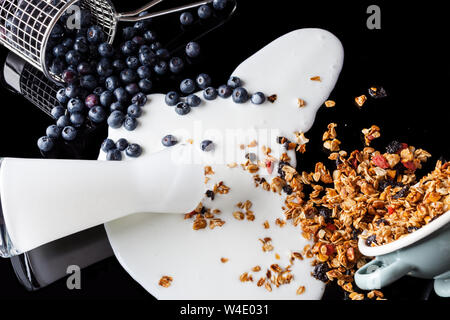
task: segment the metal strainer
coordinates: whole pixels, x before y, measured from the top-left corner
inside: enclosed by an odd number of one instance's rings
[[[106,34],[108,43],[112,43],[117,29],[117,25],[119,21],[123,21],[134,22],[146,19],[192,8],[211,2],[213,0],[204,0],[186,5],[140,16],[138,15],[165,0],[154,0],[142,7],[133,11],[118,14],[110,0],[0,0],[0,41],[3,45],[41,71],[48,77],[58,82],[62,82],[60,78],[49,71],[46,62],[46,48],[52,29],[67,9],[73,5],[79,5],[81,9],[86,9],[90,10],[94,22],[102,28]]]

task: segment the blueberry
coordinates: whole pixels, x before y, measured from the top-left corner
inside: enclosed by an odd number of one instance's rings
[[[126,90],[124,88],[120,87],[115,90],[114,89],[114,94],[116,97],[117,101],[119,101],[123,103],[128,101],[128,94]]]
[[[96,25],[90,26],[87,32],[87,40],[91,43],[95,44],[100,43],[106,40],[106,35],[100,27]]]
[[[100,96],[100,104],[104,107],[108,107],[114,102],[115,96],[112,92],[108,91],[104,91]]]
[[[171,91],[167,93],[165,97],[165,103],[169,106],[173,106],[177,104],[179,102],[180,98],[179,94],[178,93],[174,91]]]
[[[112,149],[116,148],[116,145],[112,139],[107,138],[107,139],[104,140],[101,145],[101,150],[105,152],[105,153]]]
[[[239,77],[233,76],[232,77],[231,76],[227,82],[227,85],[233,89],[234,89],[241,86],[241,81]]]
[[[65,30],[63,26],[62,26],[58,23],[56,23],[53,28],[50,34],[50,37],[53,38],[62,38],[64,36]]]
[[[75,112],[70,115],[70,120],[72,124],[76,127],[80,127],[85,121],[85,117],[82,113],[76,112]]]
[[[266,99],[265,95],[261,92],[255,92],[251,97],[251,102],[254,104],[258,105],[264,103]]]
[[[145,40],[149,42],[150,43],[156,41],[157,38],[156,33],[150,30],[147,30],[144,34],[144,36]]]
[[[66,38],[62,43],[62,44],[66,49],[71,48],[72,48],[74,44],[74,40],[71,38]]]
[[[92,15],[89,9],[84,9],[80,11],[80,26],[86,28],[84,27],[89,27],[91,24],[92,19]]]
[[[151,76],[151,68],[148,66],[141,66],[137,69],[137,73],[139,77],[139,78],[143,79],[146,78],[150,78]]]
[[[70,50],[66,53],[65,58],[66,62],[70,65],[78,65],[81,61],[81,57],[80,53],[74,50]]]
[[[222,10],[226,7],[227,3],[227,0],[213,0],[213,8],[217,10]]]
[[[132,157],[139,157],[142,153],[142,148],[137,144],[129,144],[125,152],[127,156]]]
[[[142,111],[141,107],[133,104],[128,107],[127,112],[128,116],[134,118],[138,118],[142,115]]]
[[[95,123],[99,123],[103,122],[106,118],[106,113],[104,109],[100,106],[97,105],[97,106],[92,107],[89,111],[88,115],[90,120]]]
[[[246,89],[242,87],[237,87],[239,88],[234,89],[232,94],[232,98],[235,103],[245,103],[249,98],[248,93]]]
[[[47,136],[42,136],[44,137],[39,138],[37,142],[37,145],[40,150],[44,152],[47,152],[51,150],[54,146],[54,140],[51,138]]]
[[[110,91],[113,91],[120,86],[120,81],[118,77],[116,76],[110,76],[106,78],[105,83],[105,88]]]
[[[183,93],[188,94],[192,93],[195,89],[195,84],[193,80],[191,79],[184,79],[180,84],[180,91]]]
[[[86,97],[85,102],[86,107],[91,108],[99,104],[100,102],[100,101],[99,97],[95,94],[91,94]]]
[[[98,52],[100,55],[100,56],[109,58],[113,56],[114,54],[114,50],[111,44],[110,44],[106,42],[102,42],[98,47]]]
[[[166,74],[169,68],[169,67],[166,61],[162,60],[158,62],[154,65],[154,70],[156,74],[161,75],[162,75]]]
[[[123,138],[122,138],[118,140],[115,145],[116,147],[119,151],[123,151],[127,148],[129,144],[127,140]]]
[[[210,140],[205,140],[201,142],[200,146],[202,151],[208,152],[213,150],[214,148],[214,143]]]
[[[124,111],[124,108],[122,103],[118,101],[114,102],[110,105],[110,111],[112,112],[117,110],[118,111]]]
[[[81,54],[87,54],[90,50],[90,49],[89,45],[83,42],[76,42],[73,47],[75,51],[76,51]]]
[[[162,44],[160,42],[156,41],[150,44],[150,46],[151,50],[155,52],[159,49],[162,48]]]
[[[63,139],[69,141],[71,141],[75,139],[77,135],[77,132],[75,128],[71,126],[67,126],[62,129],[62,133],[61,134]]]
[[[135,36],[136,32],[136,31],[133,27],[129,26],[122,29],[123,38],[126,40],[130,40]]]
[[[199,88],[204,89],[211,85],[211,78],[208,74],[202,73],[198,75],[196,79],[196,82]]]
[[[145,44],[145,39],[143,37],[139,36],[136,36],[132,38],[132,41],[138,45],[142,45]]]
[[[80,84],[82,88],[85,88],[92,91],[93,90],[98,86],[98,81],[96,77],[94,75],[88,74],[89,75],[85,75],[80,78]]]
[[[169,134],[162,138],[162,142],[163,146],[170,147],[176,145],[178,142],[177,138],[172,135]]]
[[[93,94],[98,95],[96,96],[100,96],[105,90],[105,89],[101,87],[98,87],[93,90]]]
[[[54,58],[49,68],[49,71],[54,74],[60,75],[64,70],[64,69],[66,66],[65,62],[58,58],[55,59]]]
[[[127,40],[121,47],[121,50],[124,55],[127,56],[134,54],[137,50],[138,49],[138,45],[132,41],[131,40]]]
[[[210,17],[212,13],[212,12],[211,8],[207,5],[203,5],[198,8],[197,13],[200,19],[206,19]]]
[[[64,57],[65,59],[65,56],[68,50],[63,44],[59,44],[54,47],[52,51],[54,56],[57,57],[62,58]]]
[[[125,61],[127,65],[128,68],[133,69],[137,69],[139,67],[140,63],[139,59],[135,56],[128,56]]]
[[[50,125],[46,130],[46,135],[51,138],[56,139],[60,136],[61,130],[57,125]]]
[[[217,91],[216,89],[212,87],[207,87],[203,92],[203,97],[207,100],[212,100],[216,99],[217,95]]]
[[[135,82],[138,80],[138,76],[136,72],[134,70],[130,69],[125,69],[120,73],[120,77],[122,81],[126,84],[130,83]]]
[[[200,45],[196,42],[190,41],[186,46],[185,51],[187,55],[188,56],[192,58],[198,57],[200,53]]]
[[[62,74],[62,78],[65,83],[68,84],[74,83],[78,78],[77,72],[73,71],[75,70],[66,69]]]
[[[90,44],[89,43],[86,36],[78,36],[75,38],[75,42],[74,40],[72,47],[75,43],[82,42],[86,44]]]
[[[106,77],[112,75],[113,71],[114,71],[110,61],[106,58],[102,58],[98,63],[96,69],[99,76]]]
[[[143,79],[138,82],[138,85],[141,91],[145,93],[149,93],[151,91],[152,87],[152,82],[151,80],[146,78],[147,79]]]
[[[140,92],[136,94],[135,94],[132,98],[131,102],[136,105],[140,107],[145,105],[147,101],[147,96],[144,94]]]
[[[120,111],[112,111],[107,120],[108,125],[113,128],[119,128],[121,127],[123,123],[125,118],[124,114]]]
[[[169,66],[171,72],[174,73],[179,73],[184,67],[184,63],[182,59],[178,57],[172,57],[174,58],[170,59]]]
[[[67,109],[70,113],[81,112],[83,111],[84,107],[84,105],[82,101],[78,98],[72,98],[68,101],[67,105]]]
[[[113,61],[113,64],[112,64],[115,71],[119,71],[119,72],[124,70],[124,68],[125,70],[127,66],[126,64],[123,60],[117,59]]]
[[[170,54],[168,50],[164,48],[161,48],[156,50],[156,56],[161,59],[168,59],[170,56]]]
[[[194,18],[192,14],[189,12],[183,12],[180,16],[179,20],[182,25],[190,25],[194,22]]]
[[[57,119],[65,114],[65,110],[64,108],[60,106],[57,106],[53,108],[52,107],[51,114],[56,121]]]
[[[70,121],[69,116],[65,115],[63,115],[59,117],[56,123],[58,127],[62,128],[67,126],[70,125]]]
[[[133,96],[134,95],[138,93],[140,89],[138,85],[135,83],[131,83],[126,85],[125,89],[128,93],[129,94]]]
[[[135,130],[137,126],[137,119],[132,117],[129,117],[128,114],[125,118],[124,123],[123,125],[126,130],[131,131]]]
[[[175,107],[175,112],[180,115],[184,115],[188,114],[191,110],[190,106],[186,103],[182,102],[179,102]]]
[[[111,161],[118,161],[122,160],[122,156],[121,151],[120,151],[117,149],[112,149],[107,151],[106,160]]]
[[[227,85],[220,85],[218,89],[218,95],[223,98],[227,98],[231,96],[232,92],[233,91],[231,87]]]
[[[146,25],[145,21],[137,21],[134,25],[134,29],[138,32],[144,32],[146,28],[147,24]]]
[[[139,48],[138,53],[149,53],[155,51],[150,47],[152,46],[145,45],[141,45]]]
[[[155,64],[157,60],[156,61],[156,57],[155,53],[152,52],[154,51],[144,51],[146,50],[139,52],[139,59],[142,65],[149,66],[151,66]],[[144,47],[143,45],[141,48]]]
[[[67,103],[69,98],[65,95],[65,88],[62,88],[57,91],[56,98],[59,102],[63,104]]]
[[[201,101],[201,100],[197,95],[193,94],[190,94],[186,99],[186,103],[191,107],[196,107],[200,105]]]
[[[86,62],[81,62],[77,67],[77,72],[81,75],[86,75],[92,73],[93,70],[90,63]]]

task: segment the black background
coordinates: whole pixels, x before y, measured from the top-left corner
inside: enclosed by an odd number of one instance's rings
[[[324,28],[334,33],[343,43],[345,54],[343,70],[331,98],[337,102],[336,108],[321,108],[313,128],[306,136],[311,140],[307,147],[308,151],[301,159],[302,170],[311,169],[317,160],[326,161],[327,154],[321,148],[321,136],[330,121],[338,122],[338,137],[343,143],[342,148],[348,151],[362,147],[360,130],[374,124],[380,126],[382,138],[375,140],[374,147],[382,148],[390,141],[394,139],[428,150],[433,156],[422,172],[431,170],[439,156],[449,159],[448,136],[449,107],[447,95],[449,83],[448,30],[444,7],[434,2],[415,6],[413,2],[391,1],[294,1],[290,0],[262,1],[240,0],[235,15],[222,26],[202,37],[199,41],[202,48],[202,58],[187,69],[183,76],[193,76],[200,72],[209,73],[213,78],[213,85],[221,85],[239,63],[271,41],[288,32],[299,28],[310,27]],[[113,257],[82,271],[82,290],[69,291],[62,280],[36,292],[28,292],[19,285],[8,260],[0,260],[0,297],[36,299],[51,298],[139,298],[152,299],[121,267]],[[2,87],[0,91],[0,156],[5,157],[42,157],[36,146],[36,139],[45,134],[45,128],[53,122],[48,116],[19,96],[11,93]],[[405,278],[384,290],[388,298],[396,300],[426,299],[439,300],[432,291],[432,281]],[[105,136],[105,128],[99,128],[92,133],[82,137],[72,146],[58,146],[58,150],[47,157],[96,159],[99,145]],[[193,30],[180,30],[177,13],[171,17],[155,19],[154,29],[161,35],[161,41],[168,44],[175,35],[183,34],[185,39],[194,38],[204,26],[196,26]],[[389,96],[381,100],[369,100],[361,110],[353,104],[354,97],[367,93],[367,89],[375,84],[384,86]],[[381,30],[370,30],[366,27],[367,7],[375,3],[381,7]],[[345,295],[331,286],[325,294],[325,299],[344,299]],[[164,92],[175,88],[179,78],[160,84],[156,90]],[[133,1],[133,7],[123,9],[131,9],[144,1]],[[1,56],[5,56],[5,50],[1,47]],[[177,44],[171,44],[171,49],[175,49]],[[186,43],[180,40],[179,45]]]

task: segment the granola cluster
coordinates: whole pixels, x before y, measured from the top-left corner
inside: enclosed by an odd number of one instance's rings
[[[316,164],[314,172],[299,172],[288,164],[282,164],[280,175],[293,192],[286,196],[284,216],[302,229],[302,234],[306,239],[313,240],[314,244],[310,250],[315,259],[314,277],[325,282],[336,280],[343,289],[351,294],[350,299],[365,298],[355,291],[352,284],[355,270],[363,266],[368,259],[358,251],[358,236],[363,237],[371,246],[386,244],[409,234],[449,210],[450,202],[449,188],[450,184],[450,164],[438,161],[435,170],[424,178],[416,185],[415,170],[421,168],[423,163],[431,156],[427,151],[394,141],[387,148],[387,152],[383,153],[367,146],[361,151],[355,150],[349,155],[344,151],[330,153],[329,159],[336,161],[336,169],[331,173],[321,161]],[[324,138],[336,138],[334,124],[330,124]],[[382,295],[379,291],[370,293],[370,297],[380,299]],[[379,128],[372,125],[372,132],[379,132]],[[308,196],[304,189],[310,189]]]

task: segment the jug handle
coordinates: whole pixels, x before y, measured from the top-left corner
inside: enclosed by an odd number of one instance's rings
[[[398,259],[393,260],[384,258],[382,256],[376,258],[359,269],[355,274],[355,281],[358,287],[364,290],[380,289],[394,282],[402,277],[412,270],[414,268],[406,263]]]

